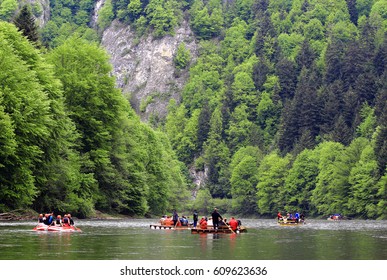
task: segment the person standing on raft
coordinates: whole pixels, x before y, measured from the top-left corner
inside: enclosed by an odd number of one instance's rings
[[[218,212],[216,207],[215,209],[214,207],[214,210],[211,215],[212,217],[213,226],[215,230],[217,230],[219,226],[219,221],[224,219],[222,217]]]

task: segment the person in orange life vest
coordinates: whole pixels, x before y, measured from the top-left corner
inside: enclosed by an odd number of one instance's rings
[[[174,225],[173,221],[170,216],[167,216],[166,220],[165,221],[165,225],[168,226],[173,226]]]
[[[202,230],[203,229],[207,229],[207,222],[205,218],[206,217],[202,217],[201,222],[200,220],[199,224]]]
[[[232,217],[229,222],[229,225],[233,231],[236,231],[238,228],[238,224],[237,219],[236,221],[234,217]]]

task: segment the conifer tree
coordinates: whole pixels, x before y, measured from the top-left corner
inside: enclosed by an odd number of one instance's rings
[[[292,99],[294,96],[297,85],[297,70],[296,66],[293,62],[286,58],[281,58],[276,65],[276,74],[279,78],[280,86],[280,91],[279,95],[280,95],[283,102],[286,100]]]
[[[39,41],[38,27],[37,27],[35,18],[34,17],[32,13],[30,5],[24,5],[14,20],[14,23],[19,30],[22,31],[23,35],[27,37],[31,42],[33,42],[38,45]]]
[[[382,81],[382,86],[378,93],[376,101],[375,109],[375,113],[377,117],[377,122],[379,126],[379,130],[375,142],[375,153],[376,153],[380,176],[386,170],[387,166],[387,71],[385,71]]]
[[[349,13],[350,15],[350,19],[353,24],[357,25],[358,17],[358,13],[356,5],[356,0],[346,0],[348,8]]]

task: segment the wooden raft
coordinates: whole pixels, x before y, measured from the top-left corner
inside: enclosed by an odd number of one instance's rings
[[[194,228],[191,229],[191,233],[195,234],[200,233],[205,233],[203,234],[211,233],[215,234],[220,233],[224,233],[229,234],[233,232],[227,227],[219,227],[218,229],[210,228],[205,229],[197,228],[196,229]],[[240,229],[236,230],[235,233],[238,233],[247,232],[247,231],[246,227],[240,227]]]
[[[173,226],[167,225],[155,224],[151,224],[150,227],[152,229],[176,229],[178,230],[183,229],[181,230],[187,229],[185,230],[192,228],[189,226],[176,226],[176,227],[172,225]]]

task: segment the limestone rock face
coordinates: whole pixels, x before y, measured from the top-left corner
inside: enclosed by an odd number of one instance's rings
[[[183,22],[175,31],[175,35],[169,35],[162,38],[155,38],[151,35],[138,37],[132,28],[117,21],[115,21],[103,32],[102,41],[102,45],[107,51],[111,57],[111,62],[114,68],[112,73],[116,78],[117,87],[121,88],[125,96],[127,96],[136,112],[140,115],[142,120],[149,120],[150,116],[160,120],[166,116],[169,100],[173,98],[179,103],[182,89],[188,77],[188,71],[176,71],[173,60],[179,45],[183,42],[190,51],[192,59],[191,64],[197,56],[197,46],[192,31],[190,30],[188,22]]]

